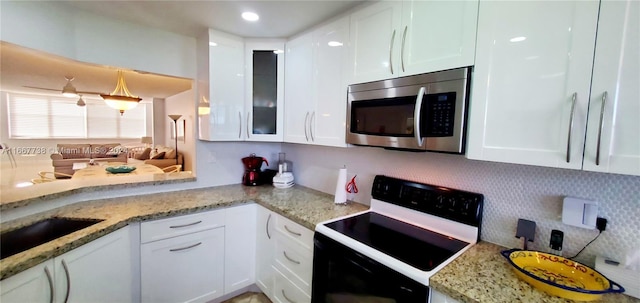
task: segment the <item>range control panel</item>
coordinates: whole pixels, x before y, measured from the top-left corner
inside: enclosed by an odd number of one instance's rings
[[[375,177],[372,189],[372,197],[376,199],[440,217],[474,226],[480,227],[481,223],[484,198],[482,194],[458,190],[450,188],[404,180],[380,175]]]

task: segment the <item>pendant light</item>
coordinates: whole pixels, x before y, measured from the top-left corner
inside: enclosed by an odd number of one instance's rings
[[[206,96],[202,96],[202,101],[199,102],[198,107],[198,114],[202,116],[202,115],[206,115],[210,114],[210,105],[209,101],[204,97]]]
[[[86,102],[83,100],[82,95],[79,95],[79,98],[76,104],[77,106],[82,107],[86,106]]]
[[[132,109],[136,107],[141,99],[137,96],[132,95],[129,91],[126,85],[122,71],[118,71],[118,76],[116,88],[114,90],[111,94],[99,94],[105,101],[108,106],[118,110],[122,115],[124,111]]]

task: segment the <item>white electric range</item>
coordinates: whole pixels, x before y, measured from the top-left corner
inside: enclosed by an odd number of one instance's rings
[[[479,240],[482,217],[484,195],[454,189],[409,181],[378,175],[373,182],[371,208],[367,211],[317,224],[314,240],[312,303],[327,303],[331,302],[348,303],[365,303],[369,302],[384,303],[406,303],[429,302],[429,278],[473,245]]]

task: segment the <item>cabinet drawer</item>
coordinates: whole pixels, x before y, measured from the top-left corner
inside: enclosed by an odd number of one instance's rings
[[[276,269],[273,297],[277,303],[310,303],[312,298],[303,291],[297,287],[280,272]]]
[[[288,239],[282,239],[282,237],[276,237],[276,249],[274,259],[275,259],[274,266],[291,281],[292,281],[306,293],[311,294],[311,286],[313,262],[312,252],[300,246]]]
[[[223,295],[224,247],[224,228],[217,228],[191,234],[141,245],[141,288],[142,302],[206,302]]]
[[[276,215],[276,229],[279,233],[292,240],[296,243],[308,250],[313,250],[313,231],[310,230],[294,222],[279,215]]]
[[[169,218],[141,223],[141,243],[145,243],[205,230],[214,228],[224,226],[224,210],[214,210],[216,211],[211,211]]]

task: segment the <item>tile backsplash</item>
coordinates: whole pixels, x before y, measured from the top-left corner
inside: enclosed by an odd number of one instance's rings
[[[597,235],[599,231],[564,225],[561,220],[562,200],[566,195],[598,201],[598,216],[608,219],[607,229],[576,259],[588,265],[594,265],[596,254],[624,262],[626,253],[632,249],[640,249],[640,177],[491,162],[468,160],[464,156],[434,153],[418,153],[394,151],[368,147],[333,148],[293,144],[282,144],[282,150],[293,163],[296,183],[328,193],[334,194],[339,167],[347,166],[349,179],[355,175],[360,192],[350,199],[367,205],[370,200],[370,190],[374,176],[380,174],[426,183],[481,193],[485,195],[485,206],[483,215],[482,240],[509,247],[522,247],[522,240],[514,238],[518,217],[537,222],[535,242],[529,244],[528,249],[548,251],[551,229],[558,229],[564,231],[563,256],[572,256]]]

